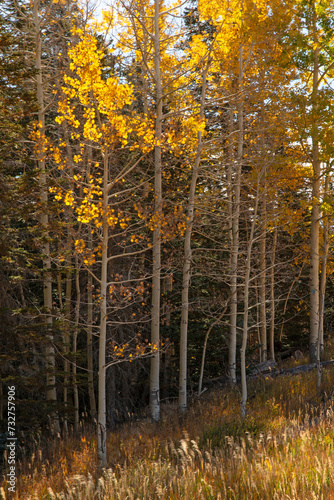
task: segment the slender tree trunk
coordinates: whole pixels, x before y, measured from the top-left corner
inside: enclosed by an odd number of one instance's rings
[[[317,106],[318,92],[319,70],[319,47],[315,47],[313,54],[314,56],[313,79],[312,104],[313,121],[312,126],[312,161],[313,167],[312,190],[311,234],[310,249],[310,335],[309,352],[310,362],[316,362],[317,358],[317,346],[319,330],[319,243],[320,221],[320,209],[319,205],[320,189],[320,172],[319,145],[317,125]],[[314,32],[316,32],[315,19],[314,20]]]
[[[324,225],[323,250],[322,261],[322,265],[320,285],[319,310],[319,329],[317,347],[317,384],[318,390],[320,390],[321,384],[321,355],[323,354],[324,346],[323,333],[324,335],[324,319],[325,299],[327,268],[327,263],[329,247],[329,215],[326,216],[326,221]],[[324,198],[327,195],[329,187],[329,172],[326,172],[325,187]]]
[[[88,379],[88,383],[89,405],[91,418],[95,420],[97,417],[96,401],[94,387],[94,372],[93,349],[93,279],[92,274],[88,272],[87,275],[87,342],[87,357]],[[93,247],[92,226],[90,222],[88,229],[88,242],[89,250],[93,253]],[[90,177],[90,164],[91,166],[93,155],[92,149],[91,145],[88,149],[88,174]]]
[[[104,167],[103,190],[103,221],[102,225],[101,260],[100,306],[100,326],[99,349],[99,368],[98,391],[99,395],[98,400],[98,456],[100,465],[106,466],[107,462],[106,437],[106,348],[107,326],[107,278],[108,256],[108,241],[109,233],[107,217],[108,199],[108,164],[109,156],[107,150],[104,153]]]
[[[247,247],[247,252],[244,283],[244,301],[243,324],[242,345],[240,350],[241,356],[241,417],[245,418],[246,414],[247,394],[246,362],[246,354],[248,335],[248,326],[249,304],[249,295],[250,279],[251,263],[252,249],[254,237],[254,233],[258,210],[259,186],[258,182],[257,192],[251,229]]]
[[[241,41],[239,49],[239,74],[238,78],[239,88],[239,93],[237,105],[238,135],[237,163],[235,167],[233,189],[234,187],[234,194],[232,206],[232,239],[231,262],[231,284],[230,288],[231,294],[230,317],[229,361],[229,372],[231,381],[234,385],[236,382],[236,359],[237,337],[237,315],[238,293],[237,283],[238,273],[239,237],[240,202],[241,182],[241,176],[243,156],[244,131],[243,88],[243,45]]]
[[[209,328],[206,334],[203,346],[202,356],[200,373],[198,391],[198,396],[200,396],[202,392],[203,379],[205,362],[206,351],[208,339],[211,332],[214,326],[216,326],[221,320],[226,312],[227,308],[227,304],[219,317]]]
[[[269,342],[269,353],[271,361],[275,361],[274,335],[275,325],[275,260],[276,256],[277,234],[277,228],[275,228],[273,233],[272,254],[270,276],[270,319]]]
[[[324,225],[323,247],[322,264],[320,284],[320,294],[319,307],[320,311],[319,326],[319,335],[320,357],[324,351],[324,322],[325,300],[326,283],[327,273],[327,265],[329,249],[330,239],[329,241],[330,225],[330,216],[326,214],[326,219]],[[325,182],[325,196],[327,196],[329,192],[330,175],[327,171]]]
[[[184,242],[184,258],[182,286],[182,304],[181,317],[180,340],[180,360],[179,383],[179,409],[184,412],[187,407],[187,347],[189,303],[189,291],[192,255],[191,242],[192,233],[194,218],[195,196],[197,182],[202,150],[202,133],[200,130],[197,135],[197,149],[195,161],[193,168],[188,200],[187,223]],[[200,109],[200,120],[204,120],[204,114],[206,90],[206,78],[210,63],[210,59],[208,58],[205,70],[203,73]]]
[[[46,175],[46,165],[43,151],[40,151],[38,159],[39,175],[39,180],[41,199],[43,205],[40,220],[42,228],[43,244],[43,288],[44,306],[46,313],[46,333],[48,340],[48,346],[46,350],[46,365],[47,371],[46,392],[47,400],[54,403],[57,402],[55,370],[55,350],[53,344],[53,323],[51,314],[53,301],[52,296],[51,265],[49,234],[48,228],[49,220],[47,212],[48,194]],[[39,111],[38,110],[39,132],[43,138],[45,135],[45,116],[44,93],[44,88],[42,72],[42,54],[41,31],[41,22],[39,16],[39,0],[34,0],[33,9],[35,34],[36,38],[35,43],[36,48],[35,57],[35,64],[37,72],[36,79],[37,98]],[[53,412],[51,419],[54,432],[59,433],[60,431],[59,418],[56,412]]]
[[[61,268],[59,268],[57,274],[57,288],[58,292],[59,308],[61,312],[63,309],[63,300],[62,295],[63,291],[62,286],[62,272]],[[20,287],[21,299],[22,300],[23,299],[22,295],[23,291],[22,287]]]
[[[247,252],[245,275],[244,282],[244,306],[243,319],[242,342],[240,351],[241,359],[241,415],[244,419],[246,415],[247,391],[246,366],[246,353],[248,333],[248,306],[249,300],[248,296],[250,273],[250,263],[254,226],[256,216],[254,213],[254,219],[252,225],[251,233],[248,245]],[[238,139],[238,173],[236,187],[236,200],[238,199],[237,213],[238,217],[236,217],[234,222],[237,229],[235,229],[236,236],[234,238],[234,243],[239,241],[239,227],[240,205],[241,173],[243,153],[244,128],[243,121],[243,44],[241,39],[239,50],[239,94],[240,92],[238,103],[238,126],[239,130]],[[236,247],[236,253],[238,256],[239,248],[239,243]],[[235,249],[233,249],[233,253],[235,253]]]
[[[151,345],[156,348],[151,359],[150,388],[150,404],[152,420],[156,421],[160,421],[160,385],[159,381],[160,371],[160,304],[161,272],[161,228],[162,206],[162,167],[161,148],[160,144],[162,129],[162,90],[160,68],[160,42],[159,19],[159,0],[155,0],[154,27],[154,64],[155,74],[156,96],[157,104],[155,134],[156,143],[154,151],[155,173],[154,194],[155,192],[155,205],[154,210],[155,220],[153,234],[153,267],[152,290],[152,309],[151,332]]]
[[[71,265],[73,264],[70,257],[69,267],[66,273],[65,301],[65,307],[64,311],[65,317],[65,322],[63,334],[64,354],[64,386],[63,391],[64,405],[66,409],[68,406],[68,394],[69,382],[70,364],[68,359],[68,355],[70,346],[70,330],[71,308],[72,282]],[[64,430],[66,436],[68,433],[68,416],[66,413],[64,421]],[[68,239],[67,243],[69,243],[69,234]]]
[[[266,233],[265,223],[266,222],[262,221],[261,226],[261,235],[259,243],[259,255],[260,259],[259,266],[260,273],[259,280],[259,323],[261,346],[260,352],[261,354],[260,362],[266,361],[267,357],[267,339],[266,316]],[[266,203],[263,199],[262,206],[261,217],[265,215],[265,210]]]
[[[266,307],[266,230],[267,232],[266,223],[267,208],[266,189],[266,167],[264,164],[263,175],[261,181],[261,206],[260,211],[261,215],[260,230],[259,253],[259,306],[260,326],[259,324],[261,343],[261,362],[267,361],[267,330]],[[264,114],[264,103],[262,100],[261,105],[261,120],[262,124],[261,137],[261,151],[265,162],[265,148],[264,129],[265,125]]]
[[[74,359],[72,371],[73,390],[74,410],[74,431],[77,436],[79,432],[79,401],[77,381],[77,362],[76,358],[77,352],[77,341],[79,324],[80,312],[81,293],[80,286],[80,275],[78,257],[79,256],[75,255],[75,273],[76,296],[75,317],[75,321],[73,339],[73,351]]]
[[[258,284],[257,276],[255,276],[254,279],[255,294],[256,306],[256,332],[257,340],[259,348],[258,349],[259,357],[259,361],[261,361],[261,338],[260,333],[259,304]]]
[[[68,394],[70,379],[70,364],[68,358],[68,354],[70,349],[71,339],[71,309],[72,287],[73,270],[72,263],[72,257],[70,254],[68,257],[66,275],[65,300],[65,310],[64,310],[66,321],[63,333],[64,355],[64,402],[66,408],[68,405]],[[70,167],[70,179],[72,180],[74,174],[73,161],[73,157],[70,138],[66,121],[62,121],[62,129],[66,144],[66,152]],[[67,232],[66,243],[68,252],[72,247],[73,215],[71,210],[67,209],[65,212],[65,216],[67,223]],[[67,414],[64,421],[64,429],[66,435],[68,432]],[[61,89],[59,84],[58,90],[60,93]],[[72,188],[73,190],[73,182],[71,180]]]
[[[90,408],[90,414],[92,419],[96,419],[97,415],[96,408],[96,404],[94,388],[94,374],[93,351],[93,280],[92,275],[88,272],[87,285],[87,351],[87,357],[88,379],[88,388]],[[90,233],[89,238],[89,249],[92,250],[92,237]]]
[[[232,104],[232,102],[229,103],[228,124],[228,159],[227,182],[227,188],[228,210],[228,226],[229,234],[228,232],[229,242],[230,247],[232,250],[233,242],[233,237],[232,232],[233,228],[232,224],[233,216],[233,176],[234,154],[234,134],[233,136],[234,128],[234,114]],[[229,264],[231,269],[232,263],[231,258],[232,254],[230,252],[229,259]],[[234,75],[230,75],[231,81]]]
[[[229,161],[227,177],[228,187],[227,185],[228,195],[229,219],[229,238],[231,251],[230,256],[231,281],[230,285],[231,301],[230,309],[229,342],[229,359],[228,363],[230,380],[234,385],[236,382],[236,356],[237,334],[237,275],[238,253],[238,223],[239,215],[234,213],[235,208],[239,207],[239,202],[235,203],[233,194],[235,187],[233,184],[234,179],[233,172],[234,159],[233,150],[233,110],[230,104],[229,113],[229,143],[228,147],[229,157]],[[240,197],[240,189],[239,191],[239,199]]]

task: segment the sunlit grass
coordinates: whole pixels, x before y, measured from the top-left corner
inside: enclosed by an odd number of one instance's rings
[[[295,499],[302,500],[334,498],[334,408],[333,393],[334,367],[323,371],[323,384],[321,394],[317,393],[315,372],[276,379],[263,378],[249,383],[248,415],[244,421],[239,418],[240,396],[237,389],[223,389],[213,392],[206,391],[201,398],[193,401],[186,415],[181,417],[172,411],[164,412],[162,424],[153,424],[147,419],[124,427],[108,437],[108,467],[104,472],[98,469],[95,435],[91,432],[85,432],[85,437],[51,442],[47,448],[37,442],[35,453],[20,464],[17,496],[4,498],[31,499],[102,499],[220,499]]]

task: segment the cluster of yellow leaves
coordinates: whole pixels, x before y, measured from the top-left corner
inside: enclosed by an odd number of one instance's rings
[[[87,248],[85,243],[83,239],[78,239],[76,240],[75,241],[75,251],[79,254],[81,254],[83,258],[83,262],[88,266],[89,266],[93,265],[96,261],[95,255],[95,251],[94,252]],[[94,250],[99,250],[100,249],[96,249]]]
[[[143,341],[139,333],[137,337],[134,341],[135,345],[130,344],[132,343],[116,344],[114,340],[110,342],[107,347],[107,353],[109,360],[126,360],[131,362],[137,358],[149,356],[153,353],[158,350],[158,344],[152,344],[146,340],[147,341]]]
[[[132,85],[120,80],[111,74],[107,78],[103,73],[103,59],[105,54],[99,47],[97,39],[88,31],[84,32],[80,29],[74,29],[78,43],[69,49],[70,67],[71,72],[63,76],[64,83],[59,100],[57,123],[61,124],[65,122],[73,147],[76,151],[71,160],[68,154],[66,142],[60,139],[57,146],[43,145],[39,128],[36,128],[34,139],[38,147],[38,152],[49,150],[50,156],[60,169],[71,175],[76,189],[66,190],[60,187],[50,189],[55,195],[55,199],[72,208],[78,222],[85,224],[93,223],[93,228],[99,229],[105,220],[110,228],[115,228],[117,224],[124,231],[128,226],[129,218],[110,206],[106,209],[106,204],[103,197],[106,192],[106,179],[98,178],[98,172],[91,176],[89,173],[92,166],[99,168],[103,165],[105,152],[118,148],[127,147],[131,151],[138,149],[144,154],[152,150],[156,144],[154,117],[149,119],[147,115],[140,115],[131,108],[134,97]],[[95,260],[91,254],[76,243],[77,251],[83,254],[84,262],[90,266]],[[101,160],[90,160],[92,144]],[[133,236],[130,242],[139,242],[139,237]]]
[[[42,123],[41,123],[37,121],[33,123],[33,129],[31,133],[30,132],[30,137],[34,143],[34,149],[36,157],[41,161],[46,159],[48,150],[49,150],[49,142],[46,136],[42,133],[41,128],[42,130]]]
[[[182,206],[174,206],[174,210],[168,212],[165,210],[162,214],[156,213],[149,219],[147,223],[150,230],[153,231],[156,227],[160,226],[161,231],[161,235],[162,241],[169,241],[178,236],[183,236],[186,228],[187,219]]]
[[[134,203],[134,208],[137,212],[138,217],[141,219],[145,219],[146,216],[145,215],[143,208],[140,204]]]
[[[161,141],[154,141],[154,129],[155,115],[145,117],[151,121],[151,140],[164,151],[177,156],[193,154],[196,150],[198,131],[204,132],[205,123],[199,119],[199,108],[196,96],[191,89],[195,82],[200,84],[203,65],[207,51],[207,45],[202,39],[202,35],[195,36],[188,49],[180,51],[180,41],[183,35],[181,27],[173,20],[173,15],[179,13],[180,3],[170,3],[160,2],[159,26],[160,34],[160,46],[159,50],[160,60],[161,83],[164,90],[164,104],[168,110],[168,119],[165,119]],[[155,74],[154,61],[154,5],[148,0],[142,0],[130,10],[123,7],[122,2],[116,3],[117,17],[115,21],[119,29],[117,47],[124,53],[130,52],[134,55],[133,68],[141,68],[137,90],[142,93],[142,99],[149,107],[148,94],[155,94],[156,83],[153,75]]]
[[[176,126],[172,123],[166,135],[166,140],[167,144],[165,148],[170,150],[176,156],[180,156],[186,153],[188,160],[193,158],[196,155],[198,139],[198,133],[201,132],[203,137],[205,130],[205,120],[200,120],[198,106],[194,106],[192,115],[184,114],[182,121],[181,126]]]
[[[138,234],[134,234],[130,236],[130,242],[133,243],[137,243],[144,238],[143,235]]]
[[[90,32],[75,28],[75,37],[80,40],[69,49],[70,67],[71,72],[64,75],[64,83],[59,101],[57,123],[66,121],[70,136],[77,149],[72,159],[76,169],[84,169],[89,155],[87,148],[93,144],[104,155],[107,150],[124,147],[132,151],[138,149],[144,154],[150,151],[157,145],[176,156],[187,154],[188,160],[195,152],[199,133],[205,131],[205,121],[199,119],[199,106],[189,84],[193,82],[195,65],[200,65],[206,49],[204,42],[195,37],[192,48],[196,60],[192,62],[190,54],[184,54],[180,60],[181,51],[177,47],[180,29],[170,29],[167,15],[162,14],[159,19],[161,34],[161,66],[164,91],[168,96],[168,107],[171,113],[159,143],[155,136],[155,117],[152,110],[140,115],[133,110],[132,105],[134,99],[133,86],[110,74],[106,76],[103,72],[103,60],[107,49],[101,50],[99,42]],[[117,48],[121,48],[124,54],[127,49],[136,54],[137,62],[146,65],[148,71],[143,73],[146,79],[148,94],[150,87],[153,92],[155,84],[150,75],[154,74],[153,47],[153,39],[149,34],[154,32],[153,19],[153,6],[148,0],[143,0],[140,6],[142,19],[130,15],[118,5],[118,17],[115,21],[114,15],[111,11],[104,13],[104,21],[106,25],[112,22],[121,26]],[[98,229],[106,218],[110,228],[114,228],[118,223],[121,229],[126,229],[129,221],[111,208],[106,212],[102,200],[102,184],[96,179],[87,187],[87,181],[78,172],[74,177],[78,191],[76,195],[72,190],[66,192],[58,188],[55,197],[74,209],[79,222],[85,224],[92,223]],[[174,213],[165,214],[161,221],[150,220],[149,224],[153,227],[157,222],[162,227],[166,240],[185,232],[185,217],[178,207]],[[53,159],[60,169],[68,169],[70,163],[65,150],[66,144],[60,141],[58,146],[52,149]],[[135,45],[139,39],[147,43],[144,55],[141,47]],[[130,239],[131,243],[139,242],[139,237],[133,234]],[[146,219],[142,211],[138,208],[138,217]],[[168,10],[162,3],[161,10]]]
[[[80,29],[76,29],[76,36],[80,37],[80,41],[69,50],[71,74],[65,74],[62,89],[62,95],[58,107],[57,123],[61,124],[64,120],[77,131],[71,134],[72,139],[80,139],[83,146],[88,141],[96,143],[102,148],[113,147],[124,147],[128,145],[130,137],[134,136],[136,140],[131,141],[131,149],[140,148],[144,153],[154,148],[154,126],[144,117],[139,116],[130,109],[134,98],[132,85],[121,81],[113,75],[106,77],[102,74],[104,52],[99,49],[97,39],[91,34]],[[80,155],[76,155],[74,160],[77,164],[82,161],[83,147]]]
[[[127,84],[121,84],[116,77],[109,77],[106,81],[102,76],[102,64],[103,52],[99,50],[96,38],[88,33],[78,32],[77,35],[81,36],[81,40],[69,50],[70,66],[73,76],[64,75],[64,85],[62,89],[65,98],[59,103],[57,122],[60,122],[65,119],[75,128],[79,128],[81,122],[76,115],[76,104],[71,104],[74,98],[84,109],[83,117],[84,122],[82,135],[84,139],[99,143],[101,138],[105,141],[112,143],[118,140],[126,146],[128,134],[132,131],[128,126],[126,118],[120,112],[124,107],[131,104],[133,91],[131,86]],[[100,120],[100,115],[104,115],[108,119],[102,124]]]
[[[217,26],[228,26],[227,30],[239,29],[243,26],[244,20],[248,18],[248,23],[250,17],[255,16],[256,21],[260,22],[266,19],[270,8],[267,0],[210,0],[210,2],[203,0],[199,0],[198,7],[200,15],[200,19],[205,21],[209,20]]]

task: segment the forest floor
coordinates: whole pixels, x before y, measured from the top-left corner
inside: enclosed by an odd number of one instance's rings
[[[237,388],[221,387],[205,391],[200,398],[193,398],[186,414],[179,416],[174,404],[163,405],[161,423],[155,424],[146,419],[124,425],[117,431],[108,435],[108,466],[104,471],[98,468],[96,438],[91,428],[83,426],[81,436],[76,438],[48,440],[41,435],[36,440],[34,452],[19,464],[16,493],[8,494],[5,481],[0,488],[0,499],[38,500],[143,499],[238,499],[251,500],[296,499],[300,500],[321,499],[327,500],[334,499],[334,365],[322,370],[321,392],[317,388],[317,374],[315,370],[277,378],[263,376],[249,382],[249,396],[247,418],[240,419],[240,395]],[[287,369],[303,363],[290,361]]]

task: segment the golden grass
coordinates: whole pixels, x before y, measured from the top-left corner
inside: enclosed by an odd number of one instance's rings
[[[87,431],[82,439],[53,442],[47,447],[37,442],[35,455],[20,464],[17,495],[2,497],[24,500],[53,500],[170,499],[256,499],[260,500],[287,499],[306,500],[317,499],[334,500],[334,403],[332,399],[334,368],[323,370],[323,385],[321,395],[316,392],[316,372],[281,379],[252,381],[249,387],[248,415],[244,421],[239,418],[239,395],[236,389],[204,393],[201,399],[194,401],[185,416],[165,415],[160,425],[152,424],[147,420],[128,425],[108,436],[108,468],[101,472],[98,467],[95,436]]]

